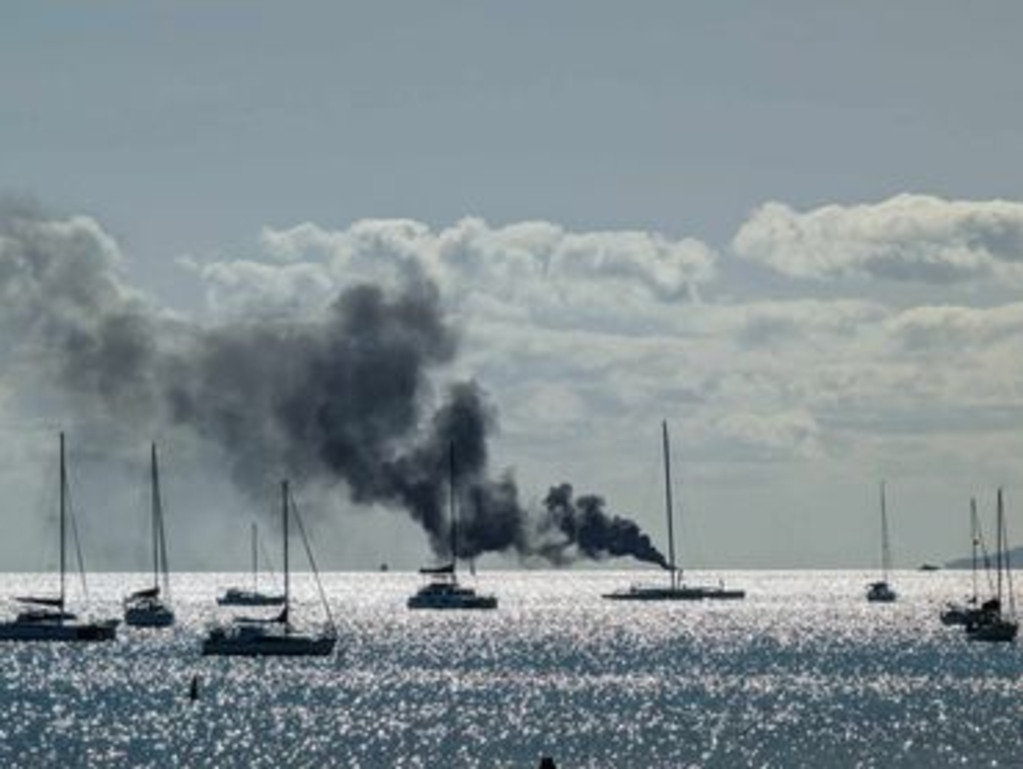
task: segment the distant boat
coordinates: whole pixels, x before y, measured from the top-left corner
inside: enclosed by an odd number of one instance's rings
[[[407,609],[497,609],[497,596],[490,594],[478,594],[474,588],[461,585],[457,578],[458,533],[457,488],[455,466],[454,446],[449,448],[449,490],[451,553],[450,563],[435,567],[423,567],[418,572],[429,580],[414,594],[407,599]]]
[[[167,554],[156,447],[154,442],[151,446],[150,481],[150,507],[153,566],[153,583],[151,587],[135,591],[124,599],[124,617],[126,625],[141,627],[167,627],[174,624],[175,615],[169,604],[169,583]]]
[[[885,482],[881,481],[880,488],[881,528],[882,536],[882,579],[868,585],[866,598],[870,602],[894,602],[897,598],[897,592],[889,585],[890,557],[890,548],[886,505]]]
[[[995,642],[1013,642],[1018,634],[1018,623],[1015,618],[1014,593],[1011,580],[1012,572],[1007,559],[1008,542],[1004,514],[1002,488],[998,488],[997,496],[996,596],[982,604],[980,613],[976,620],[966,624],[967,638],[972,641]],[[1008,611],[1003,612],[1003,582],[1008,598]]]
[[[229,624],[212,628],[202,644],[202,654],[209,656],[327,656],[333,652],[338,636],[323,591],[307,537],[300,516],[296,518],[330,625],[326,633],[314,634],[305,634],[295,631],[290,620],[290,581],[289,550],[290,497],[288,481],[281,482],[284,565],[284,603],[282,611],[275,617],[267,619],[238,618]]]
[[[603,598],[611,600],[653,601],[674,600],[702,600],[706,599],[737,600],[745,598],[745,590],[726,588],[723,583],[716,585],[687,585],[682,582],[682,569],[676,566],[674,535],[671,474],[670,448],[667,421],[662,423],[662,452],[664,468],[665,496],[669,551],[669,584],[665,586],[634,585],[626,589],[604,594]]]
[[[257,524],[252,522],[251,532],[252,588],[230,587],[216,599],[218,604],[224,606],[271,606],[282,605],[285,601],[284,593],[269,593],[259,590],[259,568],[258,553],[260,549]]]
[[[67,525],[67,506],[68,486],[65,455],[65,436],[60,432],[59,495],[59,556],[60,560],[59,595],[55,597],[19,597],[17,601],[29,607],[19,613],[14,620],[0,622],[0,640],[17,641],[69,641],[86,642],[115,640],[119,619],[92,621],[81,620],[66,609]],[[72,525],[72,531],[77,542],[76,530]],[[79,567],[83,566],[79,557]]]

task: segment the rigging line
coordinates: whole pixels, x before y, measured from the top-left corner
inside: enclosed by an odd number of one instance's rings
[[[991,574],[991,560],[989,552],[987,548],[983,533],[982,527],[978,517],[977,526],[977,537],[982,556],[986,579],[988,584],[988,590],[992,595],[995,591],[995,586]]]
[[[291,504],[295,519],[303,542],[304,548],[310,563],[318,589],[319,595],[328,619],[329,624],[335,635],[338,633],[337,626],[329,606],[323,586],[319,575],[319,571],[313,553],[309,544],[303,520],[296,501],[291,496]]]
[[[154,443],[152,457],[153,461],[152,466],[153,500],[154,524],[156,525],[158,549],[157,567],[162,577],[164,591],[168,600],[170,599],[169,566],[164,517],[162,490],[156,454],[156,448]]]
[[[84,597],[87,603],[89,599],[89,595],[86,575],[86,571],[75,509],[71,499],[70,485],[67,483],[66,494],[66,502],[71,528],[71,532],[75,547],[76,558]]]
[[[275,590],[280,589],[280,584],[278,580],[276,569],[268,551],[265,546],[262,539],[257,536],[257,546],[260,554],[267,565],[270,575]]]
[[[1015,605],[1012,578],[1011,553],[1008,540],[1007,527],[1003,513],[1001,519],[1003,547],[1005,551],[1006,571],[1006,577],[1009,605],[1009,614],[1010,618],[1015,617]]]

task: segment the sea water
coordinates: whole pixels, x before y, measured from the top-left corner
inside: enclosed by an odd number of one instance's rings
[[[323,580],[341,636],[334,658],[202,658],[199,643],[210,622],[260,610],[217,608],[217,590],[247,581],[244,575],[175,574],[171,584],[178,625],[162,631],[121,627],[116,642],[88,644],[0,643],[0,766],[150,766],[535,767],[546,754],[560,767],[1023,766],[1023,650],[1016,644],[971,644],[960,629],[942,626],[937,616],[945,600],[963,598],[971,580],[966,572],[896,573],[897,604],[867,604],[863,592],[871,573],[825,571],[693,573],[686,579],[746,589],[746,600],[722,602],[623,602],[602,600],[601,593],[629,586],[637,572],[483,572],[465,581],[500,597],[497,611],[465,612],[408,611],[404,601],[420,584],[415,573],[329,573]],[[120,596],[148,583],[147,575],[91,575],[91,609],[96,616],[120,615]],[[296,620],[314,625],[325,620],[311,576],[294,574]],[[56,583],[52,575],[3,575],[3,596],[45,592]],[[189,699],[189,683],[198,674],[199,699]]]

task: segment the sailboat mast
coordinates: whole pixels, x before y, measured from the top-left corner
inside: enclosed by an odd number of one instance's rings
[[[457,564],[457,530],[458,524],[456,500],[455,459],[455,453],[454,442],[449,443],[449,511],[451,524],[450,527],[450,546],[452,557],[453,570]]]
[[[169,563],[167,553],[167,548],[160,482],[159,467],[155,443],[152,443],[152,464],[153,496],[157,546],[158,544],[158,574],[163,583],[162,587],[165,594],[168,598],[170,593],[169,582]]]
[[[664,467],[666,512],[667,520],[669,552],[669,563],[671,574],[671,588],[675,589],[677,576],[673,527],[673,511],[672,490],[670,466],[670,449],[667,423],[665,419],[662,423],[662,450]]]
[[[59,493],[60,539],[59,556],[60,578],[60,596],[61,622],[63,622],[63,612],[65,604],[66,590],[65,578],[66,566],[66,492],[67,488],[65,460],[65,434],[60,431],[59,440],[59,480],[60,488]]]
[[[997,491],[997,553],[996,557],[997,577],[997,597],[1000,604],[1002,596],[1002,582],[1003,550],[1005,546],[1004,539],[1004,519],[1003,506],[1002,489],[1000,486]]]
[[[1005,553],[1005,568],[1006,590],[1008,597],[1008,617],[1015,617],[1014,591],[1012,581],[1012,571],[1011,554],[1004,511],[1001,516],[1002,540]],[[1001,490],[1000,490],[999,499],[1001,503]]]
[[[287,479],[281,481],[282,499],[283,533],[284,551],[284,587],[285,597],[284,616],[286,626],[290,621],[289,613],[290,605],[289,547],[289,487]]]
[[[252,572],[253,592],[256,592],[258,587],[258,565],[257,542],[257,525],[254,521],[251,525],[251,552]]]
[[[971,497],[970,501],[972,554],[971,558],[972,576],[972,596],[975,603],[978,594],[977,575],[979,536],[979,524],[977,516],[976,503],[976,497]]]
[[[881,523],[882,533],[882,577],[883,581],[887,582],[890,565],[890,555],[886,503],[886,483],[882,480],[880,486]]]
[[[156,445],[152,442],[151,449],[150,483],[151,497],[151,528],[152,544],[154,587],[159,588],[159,549],[158,536],[159,495],[158,491]]]

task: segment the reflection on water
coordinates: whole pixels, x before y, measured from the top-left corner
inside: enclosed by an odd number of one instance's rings
[[[500,596],[497,612],[406,611],[403,601],[419,584],[412,574],[331,574],[324,578],[343,636],[335,659],[201,659],[198,644],[206,624],[231,613],[214,605],[214,595],[238,575],[174,575],[173,590],[179,624],[171,630],[123,629],[112,644],[0,644],[0,764],[7,766],[94,765],[429,767],[438,766],[535,767],[542,754],[554,755],[559,766],[964,766],[1019,761],[1023,753],[1023,656],[1018,646],[968,644],[959,629],[942,627],[936,616],[943,601],[967,593],[968,573],[898,573],[899,604],[866,604],[863,587],[870,575],[850,572],[735,572],[722,575],[728,584],[748,589],[746,601],[715,603],[626,603],[601,600],[600,593],[629,584],[629,573],[486,572],[479,586]],[[95,613],[119,614],[120,596],[147,578],[139,575],[92,576]],[[323,621],[312,580],[297,575],[297,618]],[[52,576],[5,575],[2,596],[47,590]],[[200,674],[200,700],[189,702],[189,681]]]

